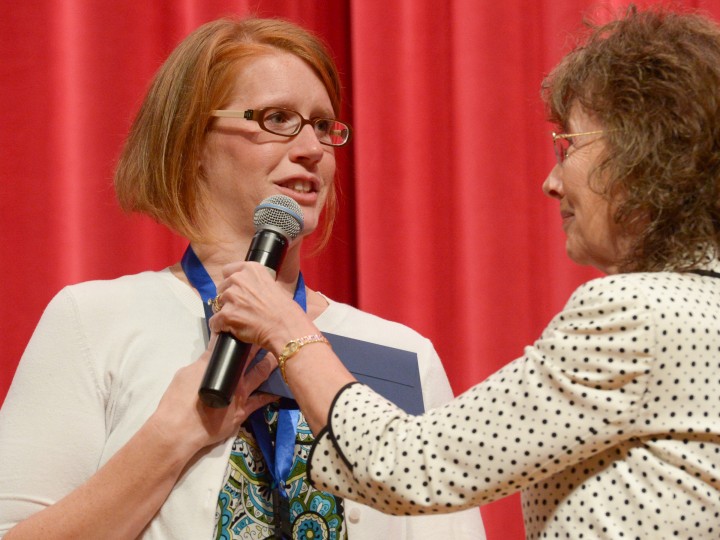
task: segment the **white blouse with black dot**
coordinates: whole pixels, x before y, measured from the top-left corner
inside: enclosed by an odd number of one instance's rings
[[[338,393],[327,425],[315,443],[309,463],[309,476],[316,486],[396,515],[442,512],[481,505],[521,490],[527,538],[639,538],[720,539],[720,278],[665,272],[616,275],[594,280],[577,289],[561,313],[554,317],[539,339],[517,359],[448,404],[417,417],[409,416],[361,384],[352,384]]]

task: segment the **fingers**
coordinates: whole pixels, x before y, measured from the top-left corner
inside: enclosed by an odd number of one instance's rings
[[[214,314],[220,315],[211,319],[211,329],[216,332],[227,329],[218,325],[225,324],[225,320],[231,312],[235,312],[253,301],[253,296],[257,296],[258,281],[253,267],[261,267],[259,275],[268,274],[267,269],[256,263],[247,263],[243,261],[226,265],[222,268],[224,280],[217,286],[217,295],[208,301]]]
[[[208,341],[208,345],[206,349],[207,356],[207,360],[209,363],[209,358],[211,353],[214,349],[219,335],[217,332],[211,330],[211,333],[210,338]]]
[[[275,365],[271,359],[266,356],[256,364],[247,370],[242,376],[235,394],[234,401],[241,411],[242,415],[247,416],[256,410],[280,398],[275,395],[256,391],[260,386],[268,377],[273,370]]]
[[[223,281],[219,284],[217,292],[221,294],[233,285],[246,285],[245,289],[256,289],[260,287],[272,286],[275,282],[269,271],[269,268],[257,262],[245,261],[238,261],[226,265],[222,267]]]
[[[303,310],[293,299],[293,291],[288,283],[282,284],[275,282],[268,273],[266,268],[258,263],[248,262],[238,262],[224,266],[224,272],[229,274],[219,287],[221,308],[210,320],[210,327],[214,333],[228,332],[241,341],[260,345],[265,349],[277,352],[291,339],[301,335],[312,333],[314,326]]]
[[[265,382],[276,366],[276,361],[275,363],[266,355],[265,357],[252,367],[246,370],[242,377],[238,386],[238,392],[246,396],[250,395],[264,382]]]
[[[230,332],[238,339],[245,342],[266,345],[268,333],[280,323],[279,318],[293,303],[291,294],[274,281],[263,266],[256,263],[235,263],[227,266],[228,269],[238,269],[218,286],[220,308],[210,320],[210,327],[213,332]]]
[[[222,270],[223,276],[226,279],[235,273],[244,271],[253,273],[257,272],[257,274],[267,276],[268,272],[266,267],[259,263],[250,261],[236,261],[223,266]]]
[[[253,394],[247,399],[243,408],[244,412],[249,416],[253,412],[262,407],[271,403],[280,400],[279,396],[262,392],[257,393]]]
[[[223,267],[224,280],[219,285],[217,290],[220,304],[242,306],[255,303],[274,294],[282,294],[280,287],[265,267],[258,263],[244,261],[229,264]]]

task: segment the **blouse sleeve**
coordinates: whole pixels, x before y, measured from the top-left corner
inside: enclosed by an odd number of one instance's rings
[[[105,437],[104,397],[79,320],[77,308],[69,290],[65,289],[55,297],[46,309],[24,353],[0,413],[0,536],[20,521],[55,502],[85,481],[97,468]]]
[[[491,502],[539,481],[637,433],[635,424],[643,409],[655,347],[653,314],[639,293],[627,290],[622,281],[603,277],[579,288],[534,344],[525,348],[525,354],[444,406],[428,411],[423,416],[411,417],[358,382],[340,390],[331,408],[326,428],[319,434],[310,456],[308,474],[315,486],[394,514],[419,514],[462,509]]]

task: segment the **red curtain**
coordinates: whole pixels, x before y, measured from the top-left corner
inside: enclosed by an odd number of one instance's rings
[[[543,77],[569,47],[584,15],[617,13],[627,2],[579,0],[507,0],[500,2],[469,0],[158,0],[151,2],[72,0],[7,0],[0,24],[0,168],[0,258],[3,268],[0,310],[0,402],[4,396],[20,356],[46,303],[63,285],[165,267],[178,259],[186,243],[147,219],[122,214],[115,201],[111,182],[113,165],[132,118],[154,71],[177,43],[197,25],[227,13],[287,17],[321,34],[335,53],[347,92],[344,117],[356,127],[353,147],[338,152],[341,206],[331,244],[319,255],[305,258],[304,271],[310,285],[334,298],[412,326],[434,340],[456,392],[462,392],[515,357],[531,342],[578,284],[599,274],[568,262],[556,204],[544,198],[539,188],[554,159],[538,90]],[[518,540],[524,536],[517,495],[482,508],[489,539]],[[712,0],[676,1],[678,7],[702,8],[720,20],[720,6]]]

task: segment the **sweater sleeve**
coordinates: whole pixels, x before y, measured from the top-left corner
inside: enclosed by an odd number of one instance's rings
[[[97,468],[105,438],[105,398],[82,329],[77,308],[69,289],[64,289],[48,305],[22,357],[0,414],[0,535],[31,515],[55,502],[84,482]]]
[[[525,354],[451,402],[417,417],[408,415],[360,383],[342,388],[333,403],[325,430],[320,434],[310,457],[309,477],[318,487],[394,514],[417,514],[454,511],[491,502],[537,482],[633,435],[649,380],[655,345],[652,313],[638,296],[610,278],[605,278],[582,286],[534,344],[525,348]]]

